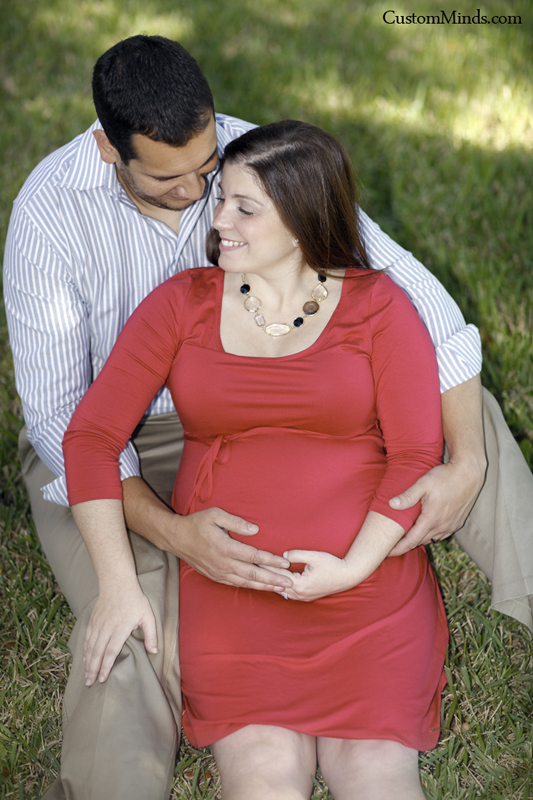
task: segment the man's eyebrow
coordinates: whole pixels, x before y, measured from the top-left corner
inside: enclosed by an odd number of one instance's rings
[[[155,180],[163,182],[166,181],[181,177],[184,175],[179,173],[178,175],[166,176],[150,176]],[[208,158],[198,169],[201,169],[207,165],[218,153],[218,146],[216,146],[213,152]]]

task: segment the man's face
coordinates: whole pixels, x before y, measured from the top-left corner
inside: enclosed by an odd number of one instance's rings
[[[119,158],[115,161],[119,179],[130,197],[141,210],[144,204],[171,211],[180,211],[196,202],[203,196],[206,183],[205,176],[216,168],[218,161],[217,140],[215,122],[213,116],[205,130],[193,138],[182,148],[155,141],[141,134],[134,134],[132,138],[133,149],[137,157],[131,160],[127,166]]]

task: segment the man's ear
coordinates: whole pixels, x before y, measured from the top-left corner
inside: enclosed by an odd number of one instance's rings
[[[120,160],[119,154],[115,147],[110,142],[107,136],[103,130],[98,129],[92,132],[97,144],[101,158],[105,163],[112,164]]]

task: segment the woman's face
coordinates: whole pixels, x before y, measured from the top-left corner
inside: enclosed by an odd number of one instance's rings
[[[213,226],[219,233],[221,239],[220,248],[219,266],[227,272],[257,274],[266,278],[284,274],[289,269],[299,269],[302,265],[301,253],[293,236],[283,223],[273,202],[259,185],[252,172],[242,167],[225,164],[220,183],[220,200],[215,210]]]

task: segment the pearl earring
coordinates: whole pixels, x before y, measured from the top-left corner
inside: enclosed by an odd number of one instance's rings
[[[293,238],[293,245],[296,247],[298,245],[299,241],[296,237],[294,240]]]

